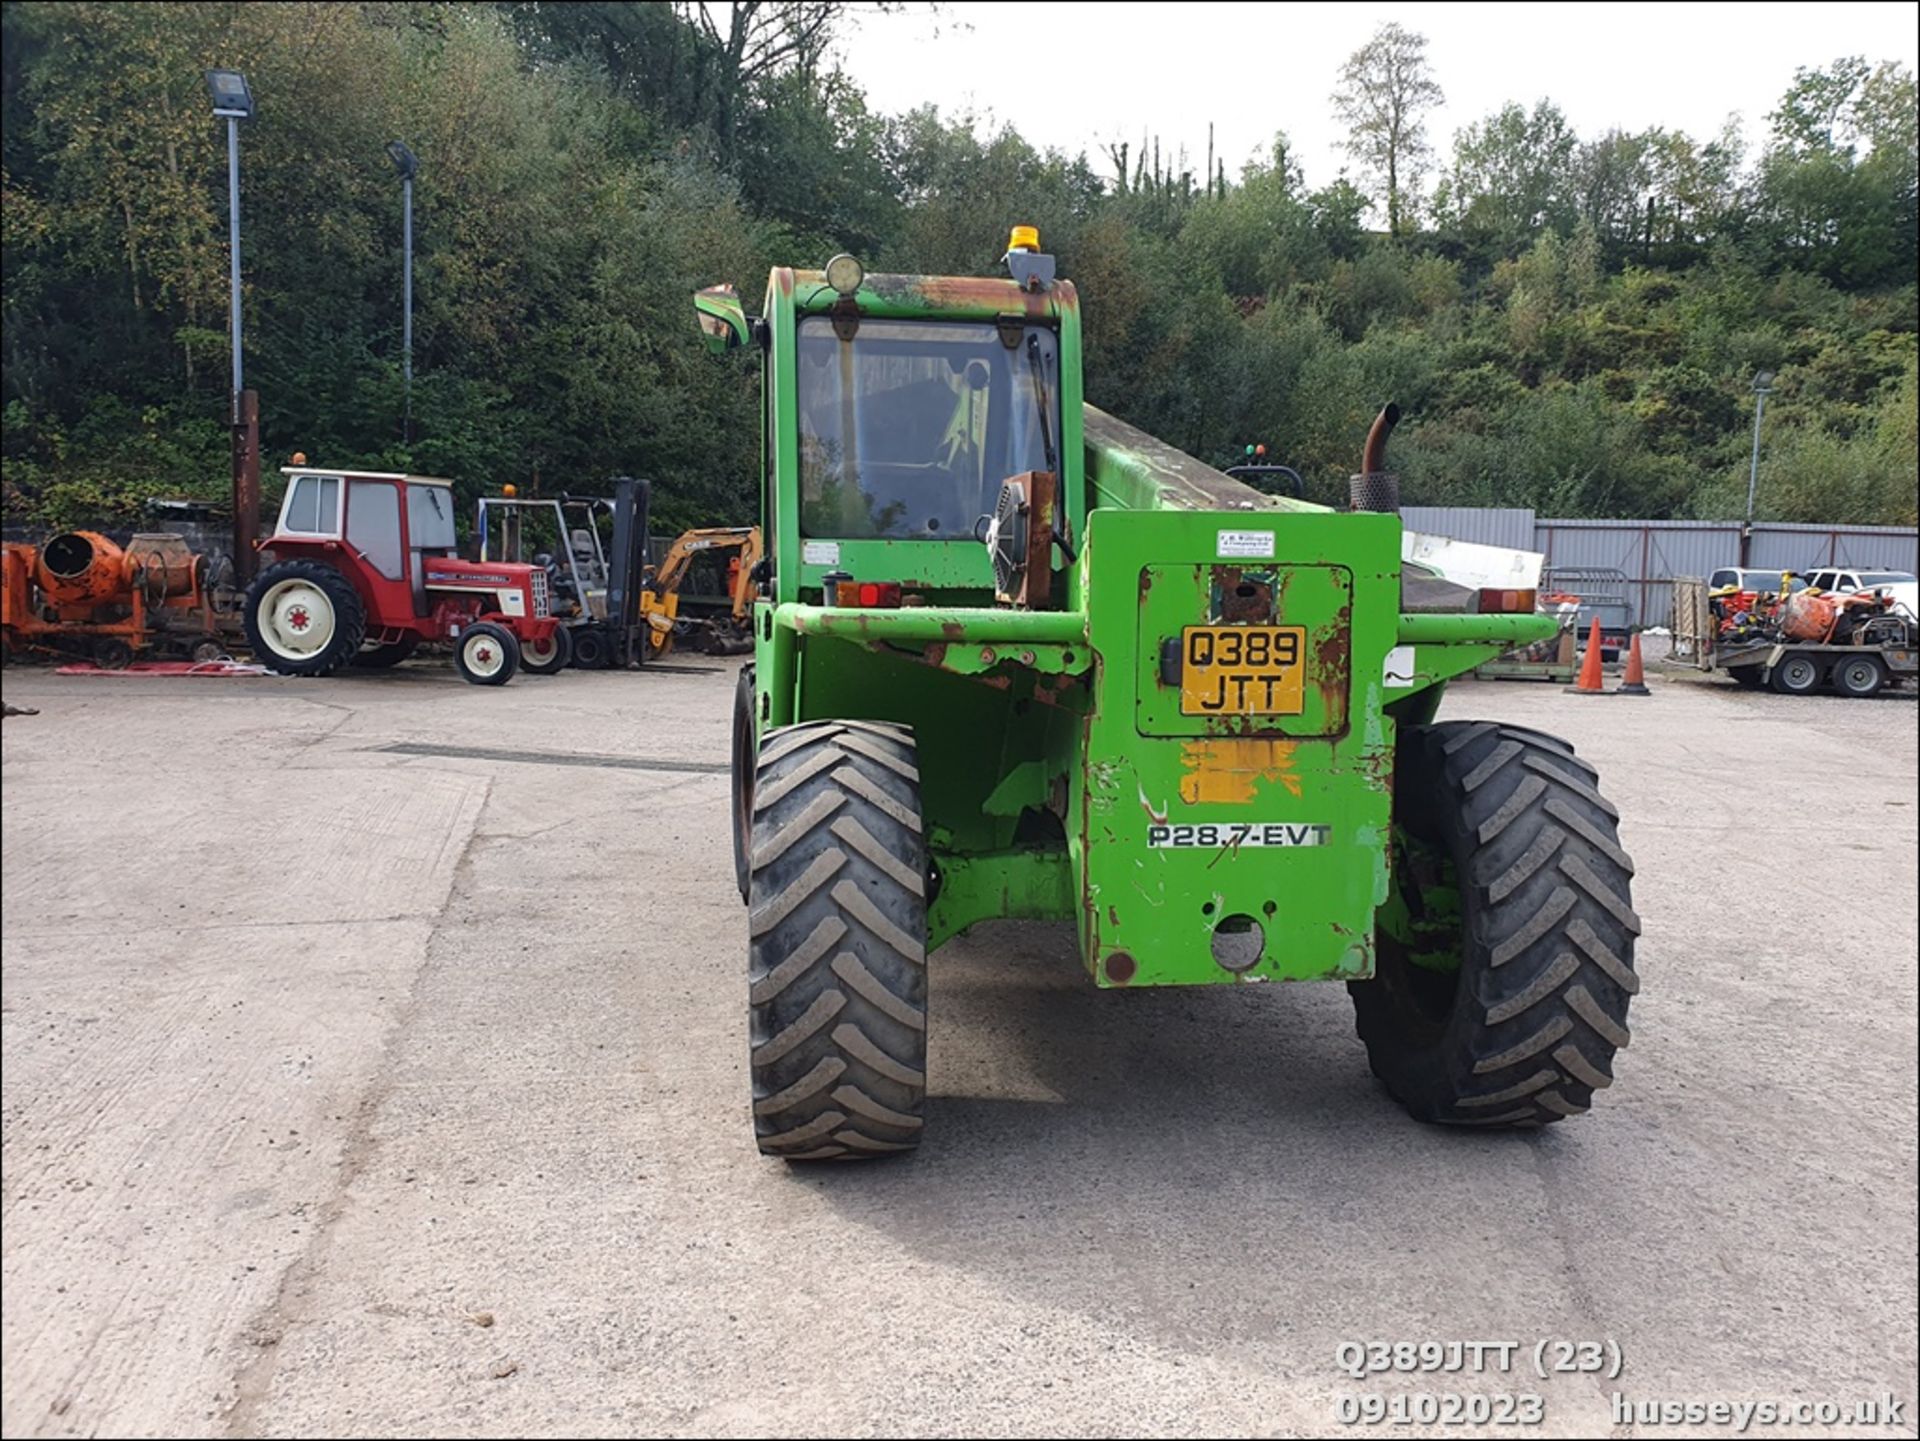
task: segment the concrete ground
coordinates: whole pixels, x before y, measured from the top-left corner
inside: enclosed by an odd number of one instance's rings
[[[724,771],[733,664],[698,660],[676,674],[532,677],[483,693],[432,664],[324,681],[91,679],[9,670],[4,738],[4,1429],[7,1434],[1326,1434],[1344,1397],[1536,1392],[1545,1435],[1623,1434],[1609,1400],[1905,1400],[1905,1423],[1817,1434],[1912,1435],[1916,1367],[1916,710],[1911,698],[1799,700],[1656,677],[1654,699],[1578,699],[1525,683],[1460,686],[1445,714],[1499,716],[1565,733],[1600,767],[1639,865],[1642,991],[1616,1084],[1592,1115],[1532,1136],[1462,1134],[1414,1125],[1373,1084],[1339,987],[1094,993],[1057,929],[990,926],[935,957],[929,1143],[911,1160],[797,1171],[753,1153],[746,1107],[743,913],[731,888]],[[1516,1341],[1515,1373],[1352,1379],[1336,1364],[1340,1342]],[[1621,1378],[1531,1375],[1536,1341],[1617,1342]]]

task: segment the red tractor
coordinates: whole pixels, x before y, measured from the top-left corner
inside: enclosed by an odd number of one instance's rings
[[[274,533],[262,549],[272,556],[247,591],[243,621],[256,658],[280,674],[322,676],[348,664],[384,669],[406,659],[422,640],[452,640],[456,668],[467,682],[502,685],[521,667],[534,674],[555,674],[570,660],[570,638],[551,613],[548,574],[534,565],[463,561],[456,554],[453,495],[449,481],[408,475],[289,467],[286,493]]]

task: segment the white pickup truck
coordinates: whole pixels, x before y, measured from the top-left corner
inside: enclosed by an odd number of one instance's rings
[[[1920,619],[1920,581],[1912,572],[1878,571],[1826,567],[1802,573],[1809,588],[1840,594],[1851,594],[1863,591],[1883,591],[1892,595],[1896,609],[1903,610],[1908,619]]]

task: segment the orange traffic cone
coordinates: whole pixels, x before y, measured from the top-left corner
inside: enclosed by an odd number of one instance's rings
[[[1573,686],[1565,688],[1567,693],[1596,695],[1605,694],[1602,676],[1602,647],[1600,622],[1597,616],[1593,619],[1577,683]]]
[[[1640,634],[1636,631],[1631,637],[1628,658],[1622,683],[1614,693],[1620,695],[1647,696],[1651,693],[1645,682],[1641,648]]]

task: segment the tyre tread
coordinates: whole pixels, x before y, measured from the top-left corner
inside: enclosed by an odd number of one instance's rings
[[[766,733],[757,748],[751,792],[749,1009],[754,1126],[761,1152],[791,1161],[864,1159],[913,1149],[921,1139],[926,1078],[926,864],[915,748],[911,731],[879,722],[833,721],[794,725]]]
[[[1618,838],[1618,811],[1600,794],[1596,769],[1564,742],[1521,727],[1471,720],[1402,729],[1395,799],[1453,858],[1463,892],[1465,957],[1449,1015],[1425,1032],[1411,1025],[1385,955],[1375,980],[1353,983],[1357,1024],[1375,1072],[1414,1116],[1427,1121],[1481,1127],[1534,1127],[1587,1112],[1595,1092],[1613,1084],[1613,1058],[1630,1040],[1626,1010],[1640,983],[1632,961],[1641,923],[1631,901],[1632,860]]]

